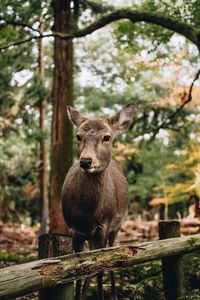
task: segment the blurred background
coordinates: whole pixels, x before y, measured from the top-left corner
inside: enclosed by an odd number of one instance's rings
[[[145,227],[143,231],[153,233],[148,221],[156,223],[160,219],[183,219],[183,223],[192,219],[193,227],[188,229],[189,233],[197,232],[199,228],[200,207],[199,203],[200,191],[200,130],[200,82],[197,77],[200,64],[198,47],[183,35],[176,32],[152,23],[141,22],[135,23],[123,19],[112,23],[91,34],[71,40],[64,40],[52,37],[52,31],[67,33],[78,26],[82,28],[117,9],[122,8],[147,11],[165,15],[176,22],[180,22],[198,29],[200,25],[200,1],[147,0],[113,1],[66,1],[64,9],[57,4],[65,1],[4,1],[0,5],[0,41],[1,45],[0,66],[0,216],[1,228],[10,228],[20,223],[19,228],[32,228],[35,234],[47,232],[68,232],[64,225],[58,225],[60,218],[61,187],[68,169],[77,160],[76,151],[76,143],[71,126],[67,120],[66,105],[72,103],[80,112],[92,117],[109,117],[128,103],[137,103],[137,108],[132,126],[128,132],[116,137],[113,146],[113,157],[122,167],[128,180],[129,192],[129,204],[128,223],[133,229],[136,223]],[[139,237],[126,234],[125,238],[133,240]],[[121,233],[125,236],[126,225]]]

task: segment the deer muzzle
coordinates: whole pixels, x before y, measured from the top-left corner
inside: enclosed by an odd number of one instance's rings
[[[89,169],[90,168],[92,163],[92,159],[88,158],[83,158],[81,159],[80,160],[80,167],[84,169]]]

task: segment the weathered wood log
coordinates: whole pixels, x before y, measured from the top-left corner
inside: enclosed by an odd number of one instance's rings
[[[196,227],[200,227],[200,220],[198,219],[181,219],[180,222],[181,227],[191,227],[189,226],[194,227],[192,226]]]
[[[156,259],[160,259],[164,257],[172,256],[189,252],[200,248],[200,234],[195,235],[156,241],[146,243],[142,243],[136,246],[131,245],[102,249],[63,256],[49,259],[45,259],[12,267],[5,268],[0,270],[0,299],[8,299],[45,288],[59,286],[90,275],[94,275],[102,271],[109,271],[145,262]]]
[[[179,297],[183,295],[185,291],[184,286],[184,277],[182,261],[182,256],[180,253],[179,255],[175,255],[172,257],[163,258],[162,261],[163,282],[164,288],[165,300],[175,300]],[[167,239],[176,237],[180,237],[180,222],[176,220],[170,220],[166,221],[160,221],[159,224],[159,235],[160,239]]]
[[[73,252],[73,249],[72,238],[70,235],[58,234],[41,234],[39,237],[38,258],[40,259],[65,255]],[[73,282],[58,287],[48,288],[39,291],[39,300],[73,300],[74,298],[73,287]]]

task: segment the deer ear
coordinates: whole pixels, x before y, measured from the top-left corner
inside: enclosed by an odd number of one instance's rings
[[[88,118],[81,114],[75,109],[72,106],[68,105],[67,107],[67,111],[69,119],[78,127],[80,127],[80,125],[88,119]]]
[[[130,126],[133,120],[133,115],[136,109],[136,105],[134,104],[129,104],[119,112],[114,115],[110,118],[108,120],[109,123],[112,128],[118,133],[122,132],[128,129]]]

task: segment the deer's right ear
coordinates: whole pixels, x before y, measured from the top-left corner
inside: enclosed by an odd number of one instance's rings
[[[72,106],[68,105],[67,107],[67,111],[69,119],[78,127],[80,127],[80,125],[88,119],[87,117],[81,114],[75,109]]]

